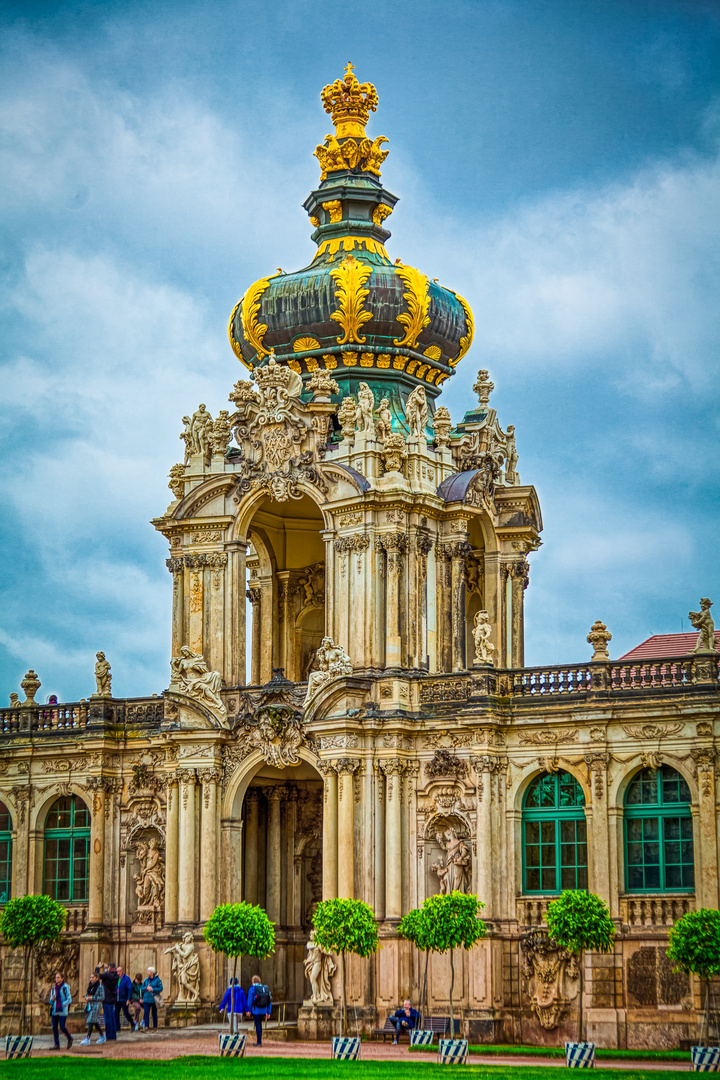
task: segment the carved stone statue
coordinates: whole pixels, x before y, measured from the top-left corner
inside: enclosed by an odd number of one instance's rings
[[[308,680],[308,687],[304,705],[306,706],[312,697],[330,680],[352,674],[353,669],[351,660],[344,651],[341,646],[335,645],[330,637],[324,637],[316,653],[316,662],[319,668],[311,673]]]
[[[212,454],[213,419],[202,402],[193,415],[190,423],[189,440],[191,453],[202,455],[206,465],[209,464]]]
[[[392,432],[385,438],[382,453],[384,472],[402,472],[403,463],[407,456],[407,449],[405,439],[401,432]]]
[[[436,409],[433,419],[432,424],[434,432],[434,443],[437,448],[442,450],[449,445],[449,434],[452,427],[452,420],[448,409],[445,406],[441,406]]]
[[[157,836],[152,836],[148,839],[139,840],[136,846],[136,852],[141,869],[134,879],[136,883],[136,893],[138,900],[138,922],[151,921],[154,913],[164,910],[165,886],[165,869],[164,860]]]
[[[175,1004],[192,1004],[199,1001],[200,966],[199,957],[195,949],[192,932],[188,931],[183,936],[182,940],[164,952],[172,955],[172,972],[178,979],[178,994]]]
[[[9,696],[10,700],[10,707],[12,708],[20,706],[19,696],[17,692],[11,692]]]
[[[350,396],[346,396],[343,400],[337,414],[338,421],[341,426],[341,432],[344,439],[353,439],[355,434],[358,410],[354,399]]]
[[[392,429],[392,415],[389,406],[389,398],[382,398],[378,410],[378,418],[376,424],[376,437],[381,441],[386,440],[391,433]]]
[[[439,832],[435,838],[446,853],[445,861],[433,864],[431,868],[439,877],[439,894],[448,894],[453,891],[468,892],[470,885],[470,873],[471,859],[470,850],[467,844],[457,836],[455,829],[450,828],[443,834],[447,844],[443,844],[443,836]]]
[[[96,653],[96,663],[94,671],[96,682],[96,696],[107,697],[111,697],[111,667],[105,656],[104,652],[100,651]]]
[[[359,431],[364,432],[371,438],[375,439],[374,404],[374,395],[367,383],[363,382],[359,384],[358,393],[358,423]]]
[[[220,410],[217,418],[214,422],[211,429],[211,442],[213,453],[223,456],[225,454],[231,435],[231,427],[228,410]]]
[[[516,470],[518,458],[515,435],[515,426],[511,424],[507,426],[507,431],[505,441],[505,482],[513,487],[517,482]]]
[[[203,703],[223,721],[227,719],[227,711],[220,695],[222,680],[219,672],[210,671],[202,655],[193,653],[189,646],[182,646],[180,656],[171,659],[171,685],[177,686],[182,693]]]
[[[693,626],[700,631],[693,653],[704,652],[716,652],[714,622],[709,610],[713,602],[707,598],[702,598],[700,602],[701,612],[689,612],[689,618]]]
[[[428,409],[425,391],[422,386],[418,386],[410,394],[405,405],[405,417],[411,437],[425,438],[428,419]]]
[[[475,646],[474,664],[493,664],[494,645],[490,640],[492,629],[490,622],[488,610],[481,610],[476,613],[472,632]]]
[[[316,1005],[333,1005],[333,998],[329,979],[335,974],[336,968],[331,953],[319,945],[315,940],[315,931],[311,929],[309,941],[306,946],[307,953],[304,963],[305,974],[311,985],[311,1004]]]
[[[180,436],[185,445],[184,460],[184,464],[187,464],[191,453],[193,452],[192,447],[191,420],[187,415],[182,418],[184,429]]]
[[[328,372],[322,369],[318,369],[312,375],[308,382],[307,387],[312,393],[315,400],[329,400],[330,396],[339,394],[339,385]]]

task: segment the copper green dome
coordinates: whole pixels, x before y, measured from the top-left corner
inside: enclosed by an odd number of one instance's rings
[[[418,384],[425,386],[430,402],[472,344],[473,316],[466,301],[417,270],[389,257],[384,246],[391,234],[383,225],[398,200],[381,185],[380,166],[387,155],[384,136],[372,141],[364,135],[369,111],[375,111],[378,96],[372,83],[360,84],[348,65],[344,78],[324,88],[321,99],[336,128],[315,151],[321,165],[321,183],[304,204],[313,226],[317,251],[310,265],[293,273],[277,272],[253,284],[232,312],[229,327],[230,342],[238,358],[250,368],[266,363],[270,353],[304,377],[319,368],[331,370],[343,393],[354,393],[360,380],[368,383],[377,395],[390,397],[396,413],[409,393]]]

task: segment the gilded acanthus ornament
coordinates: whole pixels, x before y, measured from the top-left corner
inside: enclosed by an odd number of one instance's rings
[[[193,653],[188,645],[181,647],[180,655],[171,660],[171,677],[170,690],[174,689],[189,698],[199,701],[225,725],[227,719],[227,711],[220,695],[222,687],[222,678],[219,672],[210,671],[202,655]]]
[[[464,310],[466,318],[466,334],[460,339],[458,356],[454,360],[450,361],[452,367],[455,367],[466,354],[470,348],[472,343],[474,332],[474,320],[472,312],[466,300],[455,292],[456,299],[461,303]]]
[[[700,602],[701,612],[689,612],[689,618],[692,624],[700,632],[693,653],[704,652],[717,652],[715,638],[714,622],[709,610],[713,602],[707,598],[702,598]]]
[[[493,664],[493,654],[495,647],[490,638],[492,631],[488,610],[481,610],[476,613],[472,632],[475,646],[474,664]]]
[[[316,653],[315,661],[318,666],[318,670],[312,671],[308,680],[308,688],[304,704],[305,708],[310,701],[321,688],[333,679],[351,675],[353,670],[352,662],[341,646],[335,645],[331,638],[326,635]]]
[[[608,643],[612,638],[612,634],[608,632],[606,624],[599,620],[596,620],[587,636],[588,643],[592,645],[594,650],[591,662],[602,661],[609,660]]]
[[[369,293],[369,289],[363,287],[372,272],[372,267],[357,260],[352,254],[348,254],[338,266],[329,273],[336,283],[335,293],[339,306],[338,310],[331,313],[331,319],[340,324],[343,333],[337,337],[338,344],[342,345],[355,342],[362,345],[367,339],[360,334],[363,325],[373,318],[373,312],[364,309],[364,303]]]
[[[403,265],[396,265],[395,272],[402,280],[407,290],[403,295],[403,299],[407,302],[409,310],[397,316],[397,321],[407,328],[405,334],[402,338],[394,340],[394,345],[416,348],[419,334],[430,324],[429,308],[430,302],[428,277],[412,267]]]
[[[428,421],[428,409],[425,391],[422,386],[418,386],[410,394],[405,405],[405,418],[409,429],[410,437],[426,438],[426,429]]]
[[[373,211],[372,218],[374,224],[381,227],[384,220],[392,213],[392,209],[386,205],[381,203],[376,206]]]
[[[264,336],[267,332],[267,325],[260,323],[258,319],[262,296],[267,289],[273,277],[278,276],[279,272],[254,283],[247,291],[242,301],[241,318],[243,333],[247,342],[256,350],[257,358],[261,359],[271,351],[265,347],[263,342]]]

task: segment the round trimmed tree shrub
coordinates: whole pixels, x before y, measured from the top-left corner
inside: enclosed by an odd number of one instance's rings
[[[315,931],[315,939],[320,946],[340,956],[342,1007],[342,1034],[347,1035],[347,1009],[345,955],[348,951],[365,959],[378,949],[378,930],[374,910],[363,901],[350,899],[329,899],[319,903],[313,917],[313,924]]]
[[[707,1046],[709,1030],[709,1012],[710,978],[720,975],[720,911],[714,909],[702,908],[695,911],[691,911],[682,916],[669,932],[670,944],[666,954],[677,966],[677,970],[696,976],[705,982],[705,1005],[703,1025],[704,1038],[700,1038]]]
[[[215,953],[221,953],[233,959],[233,969],[231,981],[231,1007],[230,1018],[231,1030],[234,1029],[235,982],[238,958],[244,956],[251,956],[265,960],[275,949],[275,933],[273,925],[262,908],[245,902],[225,904],[216,907],[206,924],[203,933],[204,938]]]
[[[487,927],[478,914],[485,905],[475,895],[454,891],[448,894],[437,895],[427,898],[420,909],[423,913],[422,937],[426,950],[441,953],[450,952],[451,981],[450,986],[450,1035],[454,1037],[453,993],[454,987],[454,951],[458,948],[469,950],[481,939],[487,936]]]
[[[29,980],[29,966],[32,950],[38,946],[56,942],[65,926],[66,910],[62,905],[47,895],[26,895],[9,900],[0,914],[0,929],[6,944],[12,949],[23,948],[23,986],[20,1019],[20,1035],[26,1034],[27,1018],[27,991]]]

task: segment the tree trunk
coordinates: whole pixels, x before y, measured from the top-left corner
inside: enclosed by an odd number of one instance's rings
[[[238,959],[236,955],[233,959],[233,968],[231,980],[231,999],[230,1022],[230,1030],[233,1035],[235,1032],[234,1016],[235,1012],[234,1008],[235,998],[235,982]]]
[[[347,1036],[346,1002],[346,980],[345,954],[344,951],[340,953],[341,965],[341,982],[342,986],[341,1001],[342,1025],[341,1029],[343,1037]]]
[[[422,1029],[426,1017],[427,999],[427,975],[429,956],[429,949],[427,949],[425,953],[425,960],[422,986],[420,1004],[420,1010],[421,1014],[420,1019],[420,1026]]]
[[[706,988],[704,1026],[704,1046],[708,1048],[709,1042],[709,1030],[710,1000],[710,979],[709,977],[705,979]]]
[[[450,986],[450,1038],[455,1038],[453,1003],[454,977],[454,950],[451,948],[450,953],[451,981]]]
[[[583,1042],[583,951],[580,949],[579,962],[579,1042]]]
[[[23,983],[21,1003],[20,1022],[20,1035],[26,1035],[26,1012],[27,990],[29,975],[29,946],[24,946],[23,961]]]

